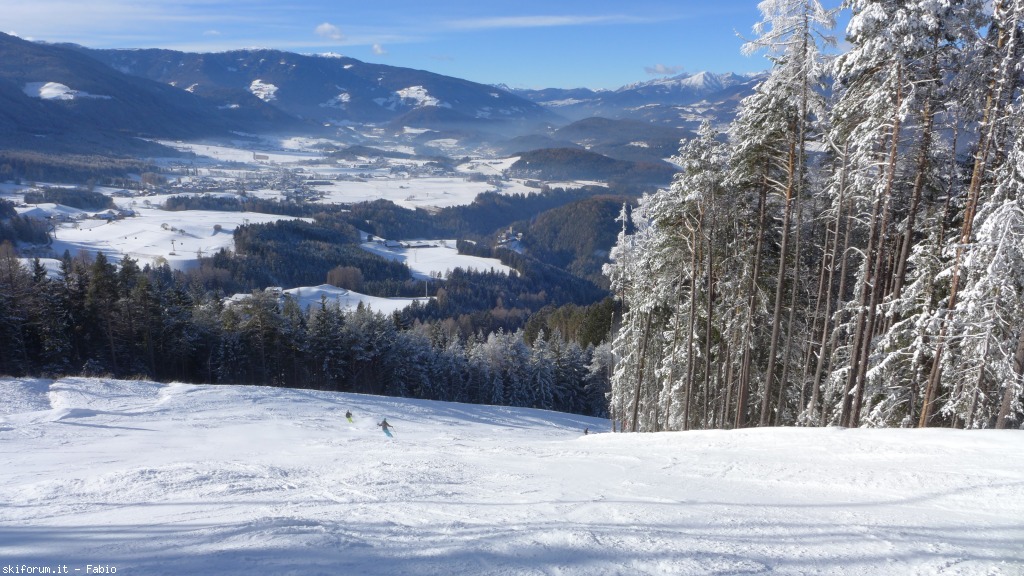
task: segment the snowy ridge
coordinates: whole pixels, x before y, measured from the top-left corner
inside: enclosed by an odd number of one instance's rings
[[[746,80],[747,78],[733,73],[719,74],[703,71],[692,74],[685,74],[638,83],[630,84],[618,89],[618,93],[648,87],[658,87],[676,90],[682,89],[698,94],[705,94],[719,91]]]
[[[111,566],[125,574],[461,574],[662,575],[666,574],[1013,575],[1024,572],[1024,445],[1019,431],[789,429],[785,428],[650,434],[581,434],[607,431],[608,421],[551,412],[264,387],[189,385],[79,378],[56,380],[0,379],[0,529],[4,563],[21,566]],[[375,424],[386,416],[397,435],[388,441]]]

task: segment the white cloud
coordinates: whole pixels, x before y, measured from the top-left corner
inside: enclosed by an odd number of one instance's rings
[[[684,66],[667,66],[663,64],[656,64],[658,65],[645,67],[645,72],[650,75],[674,75],[678,74],[684,70]]]
[[[343,41],[344,36],[338,26],[325,22],[316,27],[315,32],[317,35],[337,41]]]
[[[386,49],[379,43],[374,43],[372,46],[372,50],[375,55],[383,55],[387,54]]]
[[[620,15],[590,16],[574,15],[554,15],[550,16],[515,16],[468,19],[449,21],[448,27],[456,29],[468,29],[527,28],[590,25],[599,24],[634,23],[646,21],[642,18]]]

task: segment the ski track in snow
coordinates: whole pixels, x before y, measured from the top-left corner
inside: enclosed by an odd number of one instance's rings
[[[582,429],[607,430],[607,421],[552,412],[286,389],[68,378],[59,380],[0,379],[0,566],[37,566],[114,566],[119,574],[647,575],[818,574],[1024,575],[1024,431],[769,429],[675,433],[582,435]],[[375,424],[385,415],[395,427],[395,439],[386,439]],[[356,417],[353,425],[342,416],[350,408]]]

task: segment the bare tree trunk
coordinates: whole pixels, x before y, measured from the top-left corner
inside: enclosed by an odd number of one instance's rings
[[[933,40],[930,75],[927,91],[924,97],[924,106],[921,117],[922,123],[920,139],[921,140],[911,201],[901,242],[897,263],[895,267],[894,286],[891,293],[894,300],[900,298],[905,281],[907,266],[912,246],[917,214],[923,192],[930,163],[931,144],[933,135],[934,117],[933,110],[934,84],[939,81],[938,56],[938,35]],[[891,327],[894,320],[891,316],[886,323],[886,328]]]
[[[808,308],[807,312],[812,320],[811,325],[804,340],[804,357],[801,375],[798,408],[804,412],[799,415],[800,420],[797,424],[806,424],[811,415],[811,410],[816,409],[816,405],[812,407],[807,400],[808,388],[807,384],[812,360],[815,354],[814,339],[819,332],[819,319],[823,325],[821,329],[822,335],[827,331],[828,323],[827,315],[829,310],[822,311],[823,304],[830,303],[831,283],[826,283],[826,279],[830,277],[834,262],[835,256],[834,250],[835,242],[833,238],[838,235],[838,226],[834,232],[829,224],[825,224],[825,236],[822,243],[822,253],[820,261],[817,287],[813,311]],[[817,237],[816,227],[812,232],[812,238]]]
[[[644,378],[645,365],[647,353],[647,348],[650,338],[650,331],[653,313],[648,310],[645,320],[645,327],[643,332],[638,362],[638,371],[636,388],[631,411],[632,413],[632,420],[630,424],[631,432],[638,432],[638,426],[639,407]]]
[[[746,414],[749,396],[754,324],[753,320],[757,299],[757,279],[760,273],[761,256],[767,207],[767,190],[766,185],[761,188],[759,198],[758,219],[753,268],[748,289],[748,315],[741,342],[743,352],[737,396],[737,408],[735,428],[743,428],[746,424]]]
[[[884,274],[890,209],[898,155],[901,124],[898,111],[902,104],[903,74],[902,65],[898,63],[896,72],[897,88],[893,105],[892,131],[890,135],[884,187],[880,190],[876,208],[881,203],[880,225],[875,226],[877,221],[873,217],[871,238],[866,256],[869,260],[865,265],[865,280],[858,320],[856,343],[850,376],[844,400],[844,425],[852,428],[859,426],[860,413],[863,402],[867,370],[877,314],[877,307],[882,298],[886,279]]]
[[[896,163],[898,155],[901,124],[898,115],[894,118],[890,146],[885,187],[882,192],[883,197],[881,223],[877,231],[878,237],[872,276],[873,280],[870,303],[867,312],[866,325],[863,331],[859,365],[855,373],[855,380],[853,388],[854,396],[847,427],[858,427],[866,383],[866,374],[874,332],[878,305],[882,301],[885,282],[884,268],[892,193],[895,179]],[[900,67],[897,71],[897,92],[894,108],[898,110],[902,102],[902,70]]]
[[[704,357],[704,413],[702,417],[703,425],[706,429],[709,422],[714,419],[709,418],[709,399],[711,392],[711,354],[713,319],[713,305],[715,296],[714,265],[713,249],[714,241],[714,197],[712,192],[709,215],[712,220],[708,227],[706,255],[707,289],[707,294]]]
[[[681,307],[680,305],[681,299],[678,298],[673,316],[673,331],[672,354],[674,357],[678,349],[680,336],[680,328],[679,324],[681,315]],[[677,363],[673,357],[669,378],[669,385],[674,388],[676,380],[676,367]],[[666,419],[670,419],[674,394],[669,393],[668,404],[666,408]],[[679,279],[679,285],[682,286],[682,270],[680,270]]]
[[[864,333],[866,318],[866,312],[870,299],[870,293],[874,279],[871,277],[872,269],[870,263],[870,259],[876,249],[875,245],[878,230],[877,225],[882,199],[880,195],[875,200],[869,226],[869,238],[865,257],[863,277],[860,281],[860,293],[851,349],[849,374],[842,398],[840,416],[840,424],[844,426],[848,425],[852,408],[852,396],[857,380],[861,359],[862,340],[866,337]]]
[[[704,413],[702,419],[707,427],[709,411],[709,400],[711,392],[711,374],[712,370],[711,361],[711,354],[713,318],[714,282],[709,251],[708,274],[708,288],[706,312],[707,315],[705,333],[704,362]]]
[[[801,251],[801,242],[802,236],[800,228],[802,217],[802,207],[798,206],[796,222],[793,270],[793,285],[791,289],[789,312],[787,322],[786,342],[783,348],[783,356],[784,360],[782,377],[780,383],[775,425],[779,426],[783,425],[784,399],[789,377],[790,361],[794,328],[794,323],[799,281],[799,262]],[[795,201],[799,202],[799,195]]]
[[[825,364],[825,359],[831,355],[837,342],[838,334],[838,327],[832,331],[829,340],[829,325],[832,312],[832,288],[838,253],[838,240],[841,223],[846,204],[845,197],[847,183],[848,153],[849,146],[848,142],[844,144],[840,176],[839,197],[837,203],[835,221],[835,231],[828,261],[828,274],[825,312],[817,361],[812,387],[812,397],[809,415],[813,416],[815,411],[819,409],[819,425],[824,426],[826,422],[826,411],[820,400],[821,388],[821,380]],[[841,256],[840,286],[836,294],[839,301],[844,297],[846,274],[847,254],[849,247],[853,215],[847,214],[847,221],[844,234],[844,244]]]
[[[695,376],[693,363],[695,320],[696,313],[697,257],[697,243],[696,234],[691,234],[692,245],[691,260],[690,305],[687,336],[687,374],[686,395],[684,407],[684,421],[683,430],[690,430],[690,412],[692,403],[693,383]]]
[[[760,426],[767,426],[770,418],[770,408],[776,362],[776,356],[778,352],[781,327],[781,316],[787,264],[790,222],[791,218],[794,192],[796,141],[792,139],[789,146],[788,166],[789,178],[787,185],[782,230],[780,257],[778,269],[772,325],[772,332],[769,350],[768,365],[765,375],[765,380],[761,407]]]

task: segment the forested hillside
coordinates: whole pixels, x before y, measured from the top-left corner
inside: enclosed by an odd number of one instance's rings
[[[846,3],[852,13],[842,54],[825,55],[835,15],[816,1],[780,0],[760,3],[765,15],[747,49],[768,54],[774,65],[769,77],[744,102],[725,139],[708,126],[680,151],[686,170],[669,189],[645,196],[632,216],[637,231],[620,235],[608,273],[627,310],[615,342],[616,365],[611,410],[622,429],[651,431],[776,425],[1015,427],[1024,421],[1024,123],[1021,90],[1023,1],[939,3],[856,0]]]
[[[610,250],[616,240],[616,230],[615,219],[624,204],[634,202],[634,197],[602,195],[586,199],[541,213],[530,221],[517,224],[516,228],[524,231],[522,245],[524,251],[537,259],[566,270],[575,276],[590,280],[599,285],[607,287],[607,279],[601,275],[602,266],[607,263]]]
[[[581,346],[555,330],[535,336],[528,346],[520,330],[493,329],[464,336],[459,318],[431,321],[429,313],[416,307],[388,316],[363,307],[348,311],[325,301],[304,311],[293,298],[281,297],[274,291],[254,290],[250,297],[228,303],[200,286],[196,277],[173,272],[166,266],[140,269],[130,257],[115,266],[102,253],[94,259],[64,257],[58,279],[50,279],[37,260],[32,270],[22,266],[9,242],[0,247],[0,375],[107,375],[193,382],[271,385],[541,408],[596,415],[605,414],[610,359],[606,346]],[[459,272],[448,292],[466,286],[477,289],[486,301],[491,297],[487,284]],[[607,333],[611,319],[605,308],[592,309],[598,332]],[[440,293],[431,307],[450,305],[458,299]],[[483,309],[477,313],[501,319],[501,314]]]
[[[510,176],[524,178],[536,178],[552,181],[593,180],[606,181],[617,187],[645,190],[667,185],[677,170],[665,162],[637,162],[614,159],[595,152],[574,148],[557,148],[536,150],[523,153],[508,171]]]

